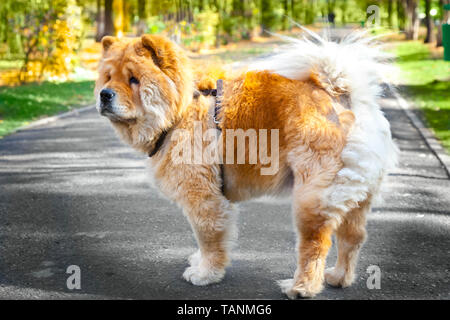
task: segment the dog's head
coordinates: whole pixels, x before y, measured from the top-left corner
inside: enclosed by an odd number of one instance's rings
[[[108,118],[123,139],[141,151],[148,152],[148,146],[152,144],[154,139],[180,117],[192,99],[194,83],[189,60],[183,50],[169,40],[157,35],[145,35],[140,38],[130,39],[119,39],[107,36],[102,39],[103,51],[103,56],[99,64],[99,77],[95,85],[96,107],[100,114]]]

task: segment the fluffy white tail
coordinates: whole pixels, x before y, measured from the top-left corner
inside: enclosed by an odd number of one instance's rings
[[[377,194],[381,182],[387,171],[396,165],[398,150],[391,138],[390,125],[381,111],[379,103],[386,72],[391,72],[391,68],[387,61],[390,57],[373,44],[373,38],[365,38],[364,33],[358,32],[350,34],[339,42],[329,41],[305,29],[311,38],[298,39],[281,36],[290,44],[278,53],[261,60],[257,61],[249,66],[249,70],[267,70],[293,80],[305,80],[314,72],[318,77],[324,88],[332,95],[347,94],[350,98],[351,109],[355,115],[355,124],[348,136],[348,142],[342,153],[344,167],[338,174],[335,184],[331,187],[324,200],[331,206],[346,211],[358,205],[359,202]]]
[[[355,94],[374,97],[380,95],[381,91],[380,83],[386,82],[383,75],[391,72],[390,66],[387,62],[391,57],[374,44],[374,38],[365,38],[365,32],[355,32],[351,33],[339,42],[334,42],[321,37],[303,27],[310,37],[305,37],[301,39],[283,36],[279,36],[289,44],[278,53],[251,64],[248,70],[268,70],[290,79],[299,80],[307,79],[312,72],[316,73],[327,91],[332,95],[336,92],[343,93],[347,92]]]

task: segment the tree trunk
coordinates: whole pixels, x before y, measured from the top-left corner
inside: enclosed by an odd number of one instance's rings
[[[307,8],[307,12],[305,24],[310,24],[314,23],[315,18],[316,14],[316,5],[315,0],[311,0],[307,1],[308,4]]]
[[[221,28],[222,22],[221,15],[221,11],[220,2],[217,0],[213,0],[212,4],[215,7],[218,14],[218,21],[215,30],[215,44],[216,48],[220,47],[220,42]]]
[[[404,31],[405,29],[405,17],[403,4],[403,0],[397,0],[397,23],[398,29]]]
[[[137,30],[137,35],[139,36],[146,32],[147,27],[146,23],[147,15],[146,0],[138,0],[138,12],[139,20]]]
[[[113,0],[103,0],[105,1],[104,6],[105,4],[104,23],[104,34],[102,35],[113,35],[116,33],[115,32],[112,15],[112,8]]]
[[[251,6],[251,0],[246,0],[244,3],[244,18],[245,16],[244,22],[245,20],[246,36],[249,39],[253,38],[252,37],[252,33],[253,29],[252,22],[253,14]]]
[[[291,14],[291,18],[295,21],[297,17],[296,11],[295,8],[295,0],[290,0]]]
[[[97,7],[96,18],[96,34],[95,38],[96,42],[99,42],[104,34],[104,20],[102,6],[102,2],[101,0],[97,0],[96,3]]]
[[[387,7],[388,13],[388,25],[391,29],[393,25],[393,13],[392,15],[393,7],[393,0],[388,0],[388,9]]]
[[[426,37],[424,41],[425,43],[429,43],[434,41],[433,25],[432,16],[430,15],[431,5],[431,0],[425,0],[425,15],[426,13],[425,21],[426,29],[427,27]]]
[[[288,0],[283,0],[283,8],[284,12],[283,23],[283,30],[287,30],[289,27],[289,7]]]
[[[416,12],[417,6],[417,0],[403,0],[403,2],[406,14],[406,28],[405,32],[407,41],[408,40],[418,40],[419,22],[418,16]]]
[[[346,25],[347,21],[347,12],[348,4],[346,0],[344,0],[343,2],[342,0],[341,9],[342,17],[341,21],[344,26]]]
[[[264,36],[268,36],[269,34],[264,31],[269,31],[272,29],[274,21],[274,15],[272,1],[270,0],[262,0],[260,1],[261,11],[261,35]]]

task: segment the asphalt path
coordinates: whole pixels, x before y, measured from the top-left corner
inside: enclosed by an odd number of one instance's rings
[[[187,258],[195,249],[195,242],[189,225],[179,208],[162,197],[148,183],[145,157],[119,141],[109,124],[93,109],[10,135],[0,140],[0,298],[29,299],[131,299],[286,299],[274,281],[292,277],[295,267],[295,234],[292,227],[289,200],[262,199],[241,204],[238,244],[232,254],[233,262],[222,282],[205,287],[196,287],[184,281],[181,276],[187,266]],[[344,289],[326,287],[316,299],[450,299],[450,181],[440,162],[393,97],[382,100],[383,108],[391,124],[394,138],[401,150],[400,166],[391,173],[383,188],[384,202],[376,207],[368,217],[368,240],[362,250],[354,286]],[[79,266],[81,271],[81,289],[68,290],[66,269],[72,265]],[[381,289],[369,289],[367,267],[377,265],[381,272]],[[333,244],[327,262],[328,267],[334,265],[337,250]]]

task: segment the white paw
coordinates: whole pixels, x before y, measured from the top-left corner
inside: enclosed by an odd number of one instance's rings
[[[343,288],[347,287],[351,285],[353,281],[353,276],[346,276],[345,270],[341,269],[334,268],[330,268],[325,270],[325,272],[324,276],[327,283],[332,286],[337,287],[343,287]]]
[[[289,299],[295,299],[299,296],[303,298],[311,298],[321,291],[322,287],[321,283],[310,283],[312,284],[305,283],[301,283],[294,285],[294,279],[288,279],[284,280],[281,280],[277,282],[281,289],[284,294],[286,294]]]
[[[188,261],[191,266],[198,266],[200,264],[201,258],[201,254],[200,250],[197,250],[197,251],[189,256]]]
[[[226,270],[222,269],[221,270],[213,269],[209,269],[199,265],[196,266],[192,266],[187,268],[183,274],[183,278],[187,281],[193,284],[198,286],[202,286],[214,283],[220,282],[224,276]]]
[[[282,293],[286,294],[289,299],[296,299],[298,293],[295,291],[293,289],[294,280],[292,279],[284,279],[286,280],[281,280],[277,281],[277,283],[280,287],[282,291]]]

